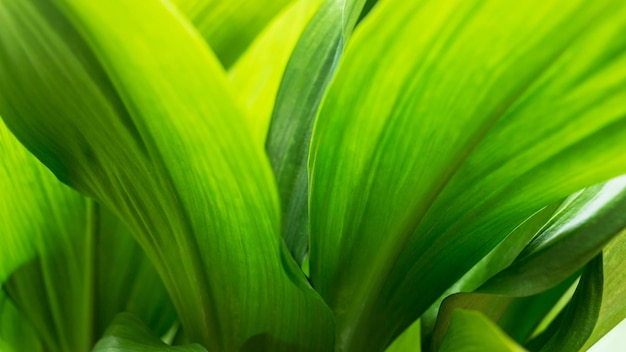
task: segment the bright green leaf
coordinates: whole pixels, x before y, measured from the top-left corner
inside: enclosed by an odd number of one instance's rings
[[[283,246],[279,233],[279,213],[277,196],[270,168],[261,147],[252,142],[242,114],[230,92],[225,72],[199,35],[172,5],[147,0],[98,2],[69,0],[56,2],[70,21],[45,1],[4,2],[6,21],[14,30],[0,34],[3,46],[11,49],[0,55],[2,75],[9,78],[0,83],[0,113],[23,143],[64,181],[112,208],[129,226],[164,281],[189,340],[215,350],[324,350],[333,345],[333,318],[325,304],[310,286]]]
[[[214,51],[224,67],[228,68],[235,62],[253,40],[263,29],[283,8],[293,1],[291,0],[256,0],[252,1],[244,0],[173,0],[189,18]]]
[[[284,9],[266,29],[261,33],[229,71],[229,76],[234,87],[247,109],[248,124],[252,130],[255,139],[260,145],[264,145],[279,85],[289,58],[305,27],[319,7],[321,1],[299,0]]]
[[[626,92],[622,84],[626,76],[626,36],[626,4],[610,1],[534,1],[517,4],[495,1],[458,1],[380,2],[356,30],[324,101],[316,123],[310,152],[311,277],[314,285],[336,314],[340,348],[346,351],[381,350],[520,223],[541,208],[585,187],[626,172],[626,156],[623,152],[626,139]]]

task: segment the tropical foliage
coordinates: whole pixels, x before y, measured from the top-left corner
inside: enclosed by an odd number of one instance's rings
[[[0,351],[472,351],[585,351],[626,317],[626,177],[626,99],[626,1],[532,0],[517,3],[499,0],[106,0],[0,0],[0,313]]]

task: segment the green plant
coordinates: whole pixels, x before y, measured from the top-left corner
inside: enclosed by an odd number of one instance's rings
[[[0,350],[18,351],[340,351],[461,350],[585,350],[625,317],[622,261],[626,258],[626,181],[618,176],[626,172],[626,3],[617,0],[583,1],[531,0],[516,4],[499,0],[402,1],[328,0],[172,0],[0,0],[0,114],[7,126],[0,126],[0,227],[3,246],[0,250]]]

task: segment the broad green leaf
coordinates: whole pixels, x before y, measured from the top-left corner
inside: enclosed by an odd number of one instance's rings
[[[308,202],[308,186],[307,163],[311,133],[319,105],[334,74],[338,62],[357,22],[364,6],[366,0],[325,0],[304,31],[289,60],[277,94],[266,143],[266,147],[278,185],[282,210],[282,235],[293,257],[300,265],[307,255],[309,239]]]
[[[622,176],[603,184],[590,187],[568,199],[562,208],[546,226],[536,236],[518,257],[513,264],[485,283],[478,291],[513,294],[523,296],[543,291],[558,283],[578,270],[599,253],[606,244],[626,227],[626,177]]]
[[[626,172],[626,127],[625,50],[626,4],[610,1],[534,1],[517,4],[495,1],[458,1],[380,2],[356,30],[318,114],[310,152],[311,277],[314,286],[335,312],[340,346],[344,351],[381,350],[519,224],[536,211],[580,189]]]
[[[3,3],[6,20],[13,30],[1,33],[2,46],[8,48],[0,57],[3,79],[0,85],[0,113],[23,143],[61,179],[113,209],[127,224],[163,279],[187,336],[212,350],[326,350],[334,343],[333,319],[327,307],[308,283],[283,246],[279,233],[279,207],[271,170],[261,147],[253,142],[247,128],[241,128],[244,118],[229,90],[226,74],[201,37],[171,4],[146,0],[94,2],[81,0],[55,1],[55,7],[44,1],[7,2]]]
[[[553,322],[544,333],[528,344],[533,350],[563,352],[580,350],[591,335],[597,321],[601,305],[603,286],[603,267],[602,254],[600,254],[587,265],[583,274],[579,282],[575,293],[571,300],[565,308]]]
[[[264,145],[277,92],[287,63],[305,27],[319,7],[321,0],[300,0],[294,2],[283,10],[258,36],[237,62],[229,70],[229,77],[238,95],[247,109],[248,124],[252,130],[253,135],[260,145]]]
[[[157,336],[142,322],[135,317],[126,313],[122,313],[117,316],[111,325],[107,330],[104,337],[94,347],[93,352],[125,352],[129,351],[138,352],[156,352],[160,351],[167,352],[169,351],[174,352],[208,352],[205,348],[197,344],[182,346],[169,346],[165,343]]]
[[[224,67],[228,68],[233,64],[268,23],[286,6],[293,0],[256,0],[252,1],[244,0],[172,0],[189,18],[211,47]]]
[[[441,347],[440,352],[480,352],[484,351],[497,352],[519,352],[526,351],[512,340],[488,319],[478,312],[460,310],[456,310],[453,314],[449,329],[443,340]]]
[[[598,320],[593,332],[582,349],[585,350],[589,348],[613,328],[626,318],[626,285],[624,285],[626,278],[626,272],[624,269],[626,266],[626,231],[622,231],[618,236],[603,249],[603,259],[604,265],[603,269],[604,285],[602,292],[602,300]]]

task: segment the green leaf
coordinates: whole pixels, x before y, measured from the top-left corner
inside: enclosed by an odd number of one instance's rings
[[[414,352],[421,352],[421,327],[420,320],[417,320],[399,336],[395,339],[391,345],[385,349],[385,352],[405,352],[409,351]]]
[[[498,293],[504,292],[521,296],[529,295],[543,291],[553,286],[578,270],[599,253],[606,244],[626,227],[626,218],[623,214],[626,210],[626,177],[622,176],[603,184],[590,187],[570,197],[549,223],[537,234],[512,265],[492,278],[479,288],[479,291]]]
[[[282,210],[282,235],[293,257],[301,265],[307,254],[309,224],[308,217],[308,187],[307,164],[311,133],[319,105],[334,74],[339,59],[365,4],[365,0],[326,0],[306,28],[291,55],[279,88],[267,138],[266,147],[278,185]]]
[[[207,350],[198,344],[194,344],[183,346],[169,346],[160,339],[142,322],[132,315],[125,313],[120,313],[115,319],[101,340],[97,343],[92,352],[124,352],[128,351],[141,352],[155,352],[162,351],[166,352],[170,351],[173,352],[177,351],[184,352],[207,352]]]
[[[0,113],[21,141],[61,179],[113,209],[122,218],[157,269],[170,295],[187,336],[212,350],[328,350],[334,343],[333,317],[285,249],[279,234],[279,206],[271,169],[261,147],[253,142],[240,109],[231,95],[225,72],[200,36],[170,4],[146,0],[97,2],[77,0],[56,1],[63,15],[46,1],[26,1],[17,3],[7,0],[2,3],[5,23],[13,30],[0,33],[1,46],[11,50],[0,50],[0,70],[4,78],[0,84]]]
[[[554,214],[559,208],[562,202],[557,202],[542,209],[527,219],[514,230],[488,254],[481,259],[477,264],[452,286],[446,290],[436,302],[431,305],[425,313],[421,316],[423,339],[425,346],[431,346],[430,340],[437,320],[440,307],[444,299],[456,293],[463,292],[471,292],[475,290],[490,278],[510,265],[536,234]]]
[[[90,238],[82,239],[85,235],[89,236],[90,223],[86,200],[68,187],[62,184],[24,148],[0,120],[0,231],[3,245],[0,249],[0,283],[9,303],[0,307],[0,319],[6,319],[6,324],[14,326],[15,332],[32,326],[41,340],[41,348],[47,351],[85,351],[91,346],[91,287],[90,276],[92,272],[90,249]],[[2,329],[0,339],[19,340]],[[30,343],[17,341],[18,345]]]
[[[264,29],[236,63],[229,70],[229,77],[236,91],[247,111],[248,124],[251,128],[254,137],[260,145],[264,145],[278,89],[288,61],[305,27],[319,7],[321,1],[299,0],[288,6]]]
[[[6,352],[19,352],[24,351],[41,352],[45,351],[39,337],[33,327],[17,309],[7,297],[4,292],[0,290],[0,350]]]
[[[625,36],[626,6],[612,2],[533,1],[522,5],[495,1],[461,1],[379,2],[355,32],[325,98],[315,126],[310,155],[311,276],[313,284],[336,314],[340,347],[345,351],[381,350],[520,223],[541,208],[585,187],[626,172],[626,156],[623,152],[626,136],[626,93],[621,82],[626,78]]]
[[[164,288],[152,266],[124,226],[110,214],[61,183],[33,156],[25,149],[0,120],[0,188],[4,197],[0,198],[0,228],[5,245],[0,250],[1,281],[3,290],[8,294],[6,305],[0,309],[0,316],[14,331],[0,331],[0,339],[7,339],[16,350],[35,351],[36,344],[47,351],[85,351],[90,349],[94,338],[100,335],[112,320],[115,313],[126,310],[134,313],[146,320],[152,328],[163,333],[174,323],[175,315]],[[26,348],[20,345],[31,343],[18,333],[19,329],[33,331],[32,347]],[[19,248],[29,248],[25,253]]]
[[[239,0],[172,0],[189,18],[211,47],[224,67],[228,68],[233,64],[262,30],[282,9],[292,2],[292,0],[257,0],[253,1]]]
[[[626,272],[624,269],[626,266],[626,231],[622,231],[618,236],[603,249],[603,259],[604,265],[603,270],[604,286],[602,292],[602,297],[600,310],[598,320],[593,332],[582,349],[585,350],[589,348],[613,328],[626,318],[626,285],[624,285],[626,278]]]
[[[447,331],[454,312],[459,309],[479,311],[495,323],[511,338],[521,344],[527,341],[546,316],[577,279],[578,275],[576,275],[545,292],[527,297],[518,297],[514,295],[502,295],[478,293],[461,293],[450,296],[443,301],[437,320],[436,327],[429,345],[426,345],[430,351],[438,351],[443,338]]]
[[[460,310],[456,310],[453,314],[449,329],[443,340],[440,352],[470,352],[474,351],[507,352],[514,352],[525,351],[522,347],[518,345],[512,340],[488,319],[478,312]]]
[[[600,310],[603,292],[603,264],[601,253],[588,264],[579,282],[575,293],[571,300],[566,307],[544,333],[537,338],[537,342],[543,342],[538,346],[541,346],[540,351],[576,351],[581,349],[592,333],[596,324]],[[528,345],[533,346],[533,340]],[[547,341],[542,341],[545,336]]]

